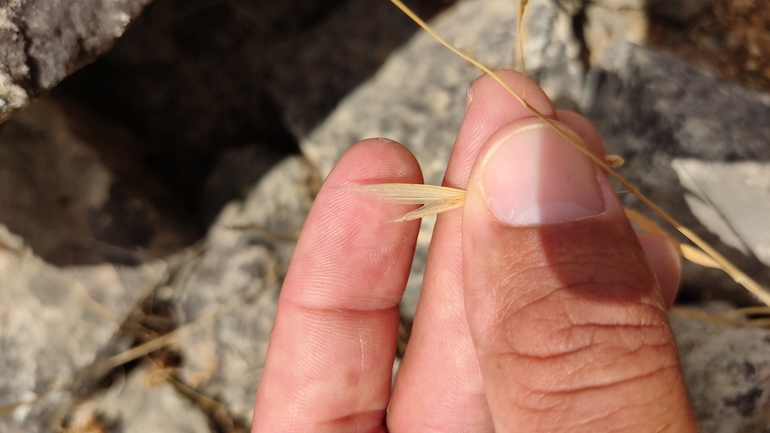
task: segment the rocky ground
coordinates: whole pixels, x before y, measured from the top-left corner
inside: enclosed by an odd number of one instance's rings
[[[402,142],[415,152],[429,183],[439,183],[463,113],[466,88],[479,72],[420,32],[385,0],[272,2],[246,1],[125,0],[106,2],[16,0],[0,6],[0,116],[6,121],[0,127],[0,432],[134,432],[157,431],[226,432],[247,430],[282,279],[302,224],[321,182],[343,151],[358,139],[382,135]],[[770,46],[770,6],[759,0],[691,0],[678,2],[630,0],[531,0],[524,18],[526,71],[537,79],[559,107],[580,110],[599,127],[609,151],[627,159],[620,173],[684,224],[696,231],[763,285],[770,286]],[[671,314],[693,403],[702,432],[770,430],[770,334],[767,311],[734,309],[760,303],[723,273],[688,264],[678,305]],[[491,67],[512,67],[516,50],[516,8],[508,0],[462,0],[454,5],[441,1],[412,1],[423,17],[436,14],[435,30]],[[408,325],[416,304],[433,222],[425,220],[401,313]],[[631,195],[624,205],[646,212]]]

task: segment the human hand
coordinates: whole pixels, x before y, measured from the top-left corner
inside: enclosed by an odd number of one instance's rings
[[[521,432],[696,431],[666,310],[673,302],[679,279],[679,261],[673,248],[657,235],[635,236],[604,173],[569,143],[539,121],[487,75],[472,84],[467,111],[446,171],[444,185],[467,189],[464,208],[440,215],[434,232],[412,334],[391,393],[391,371],[396,349],[400,299],[408,276],[419,222],[386,223],[410,208],[370,201],[333,187],[357,184],[423,182],[416,160],[402,145],[383,139],[366,140],[353,146],[341,159],[324,184],[305,224],[281,293],[276,320],[255,407],[253,432],[412,432]],[[528,102],[546,116],[575,132],[592,152],[601,157],[604,152],[598,132],[580,115],[556,110],[533,81],[526,80]],[[519,92],[524,81],[516,72],[504,71],[500,75]]]

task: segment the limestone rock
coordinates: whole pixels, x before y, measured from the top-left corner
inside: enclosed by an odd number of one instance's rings
[[[627,163],[617,171],[686,227],[693,229],[743,270],[766,286],[770,284],[770,267],[757,258],[767,258],[767,240],[770,228],[765,217],[745,218],[749,215],[760,215],[768,196],[765,174],[770,156],[770,95],[753,92],[739,86],[722,82],[672,58],[626,43],[617,43],[601,64],[590,73],[583,109],[602,134],[608,152],[623,156]],[[686,267],[684,289],[696,287],[706,291],[702,296],[729,299],[746,304],[757,301],[720,271]],[[623,196],[623,203],[651,215],[631,194]]]
[[[190,399],[178,392],[172,384],[166,380],[165,373],[155,368],[142,367],[134,370],[117,386],[112,387],[80,404],[61,421],[62,426],[73,431],[114,431],[119,428],[120,432],[131,433],[160,432],[175,432],[208,433],[213,431],[206,416]]]
[[[237,0],[219,1],[157,0],[147,7],[108,53],[93,64],[70,77],[57,90],[92,104],[133,130],[144,142],[145,158],[163,167],[164,178],[190,203],[197,204],[207,174],[223,152],[262,143],[283,157],[297,152],[297,138],[306,134],[355,86],[373,74],[388,54],[417,29],[390,2],[379,0]],[[409,2],[421,10],[431,12],[447,3],[442,0],[416,0]],[[203,209],[201,214],[208,224],[220,209]]]
[[[114,40],[122,34],[126,27],[151,0],[69,0],[53,2],[42,0],[12,0],[0,6],[0,102],[0,121],[7,119],[11,112],[22,106],[35,97],[51,89],[70,73],[93,60],[112,46]]]
[[[677,1],[661,0],[596,0],[593,3],[600,7],[610,10],[627,10],[631,9],[648,12],[665,18],[682,22],[686,22],[704,12],[711,6],[712,0],[681,0]]]
[[[148,294],[164,277],[165,265],[163,261],[148,261],[139,266],[124,266],[108,264],[59,268],[49,265],[31,252],[21,239],[0,226],[0,321],[3,325],[0,331],[0,409],[44,397],[43,401],[30,404],[23,404],[5,417],[0,417],[0,431],[46,431],[56,414],[70,400],[68,387],[79,373],[92,365],[138,301]]]
[[[586,70],[582,60],[583,53],[581,43],[576,37],[573,25],[574,16],[554,0],[534,0],[529,2],[524,17],[524,47],[526,73],[538,82],[557,108],[575,110],[582,96],[582,90]]]
[[[670,314],[671,324],[674,330],[687,386],[700,432],[705,433],[730,432],[753,432],[766,431],[770,426],[770,383],[767,379],[770,375],[770,330],[752,327],[738,317],[735,325],[721,325],[701,319],[688,317],[675,311]],[[712,303],[695,311],[712,314],[723,313],[729,307],[722,303]]]
[[[317,174],[302,158],[292,157],[283,161],[252,190],[244,202],[232,202],[225,207],[210,230],[200,255],[185,263],[171,284],[175,289],[174,297],[181,326],[198,320],[216,317],[215,323],[180,339],[182,363],[181,378],[187,385],[208,396],[215,396],[235,416],[247,423],[251,421],[253,405],[273,323],[278,293],[299,233],[320,184]]]
[[[691,211],[710,231],[719,236],[721,242],[748,256],[753,255],[766,266],[770,266],[770,221],[767,217],[770,213],[770,164],[766,161],[716,162],[706,162],[696,159],[673,159],[672,165],[682,186],[686,189],[685,199]]]

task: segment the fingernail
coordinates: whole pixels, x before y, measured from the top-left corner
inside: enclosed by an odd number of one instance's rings
[[[503,137],[492,146],[482,161],[481,182],[490,212],[499,222],[510,225],[533,225],[566,222],[600,214],[605,210],[601,191],[592,161],[571,143],[545,124],[533,124],[519,129]]]

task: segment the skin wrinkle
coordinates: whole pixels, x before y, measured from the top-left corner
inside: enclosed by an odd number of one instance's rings
[[[581,358],[585,352],[592,354],[591,359],[595,359],[608,351],[612,352],[611,358],[604,360],[602,367],[596,366],[589,366],[593,370],[601,370],[610,366],[614,366],[613,360],[624,360],[649,353],[653,353],[672,347],[672,341],[666,340],[655,343],[647,343],[631,348],[615,344],[612,339],[602,337],[601,341],[590,341],[563,352],[542,355],[535,353],[527,353],[511,349],[503,351],[487,352],[501,357],[506,355],[521,360],[528,360],[537,365],[551,364],[555,363],[569,375],[575,375],[582,371],[584,375],[590,373],[586,369],[585,360]],[[581,361],[581,364],[574,364],[576,360]],[[590,335],[589,340],[594,339]]]
[[[636,427],[642,427],[642,430],[647,430],[650,428],[648,419],[637,423],[627,424],[614,428],[605,431],[611,432],[615,431],[620,432],[626,432],[630,429]],[[621,412],[625,407],[640,406],[641,405],[626,402],[623,406],[609,413],[605,416],[593,420],[589,423],[595,423],[600,420],[606,419],[616,414]],[[667,423],[657,432],[663,431],[669,427],[671,423]],[[589,424],[588,422],[584,423],[579,423],[582,425]],[[625,420],[626,416],[621,418]],[[602,427],[606,429],[606,426],[602,426]]]
[[[517,330],[521,321],[528,321],[530,316],[534,316],[538,320],[544,320],[542,315],[537,311],[542,310],[538,304],[544,304],[552,312],[555,301],[559,304],[571,301],[574,296],[572,292],[581,290],[574,287],[554,287],[554,290],[549,290],[532,300],[528,300],[523,304],[518,303],[514,300],[507,302],[505,306],[497,309],[498,313],[494,321],[489,322],[489,326],[484,330],[482,335],[489,333],[497,335],[499,323],[507,324],[511,328],[505,335],[517,334]],[[639,311],[632,317],[628,317],[626,322],[618,320],[611,322],[595,322],[594,319],[601,319],[601,317],[592,317],[581,320],[569,309],[565,309],[566,318],[570,325],[607,325],[640,326],[648,324],[660,323],[660,307],[654,304],[644,303],[639,305],[648,307],[651,311],[647,312]],[[567,292],[567,297],[563,300],[554,301],[551,297],[562,295],[563,292]],[[516,316],[527,316],[520,320]],[[534,310],[534,314],[525,313]],[[595,286],[592,282],[589,286]]]
[[[595,254],[566,261],[560,258],[566,254],[553,253],[555,257],[524,257],[513,255],[506,255],[507,263],[502,262],[499,258],[492,263],[489,263],[489,257],[481,257],[478,261],[483,268],[500,268],[504,265],[508,270],[507,274],[502,278],[502,285],[500,279],[492,286],[494,290],[504,289],[513,281],[521,281],[526,279],[532,281],[542,281],[543,274],[557,278],[567,275],[572,279],[581,275],[586,282],[591,280],[597,283],[608,280],[617,285],[619,280],[634,278],[623,286],[634,286],[648,279],[652,282],[650,278],[628,273],[627,269],[605,266],[605,272],[599,275],[584,275],[583,269],[591,268],[590,263],[610,263],[616,252],[608,252],[603,254]],[[566,281],[553,286],[574,285],[574,282]],[[532,278],[524,275],[528,273],[532,273]],[[624,278],[617,278],[620,274]],[[512,301],[516,301],[515,297]]]
[[[357,326],[350,323],[354,322],[359,323],[362,317],[372,317],[370,311],[350,311],[332,310],[320,311],[302,306],[296,307],[306,316],[307,324],[317,330],[319,325],[322,326],[330,322],[339,324],[340,319],[335,317],[333,321],[328,319],[331,314],[335,314],[344,316],[350,320],[344,322],[344,329],[348,330],[354,330],[359,336],[361,329]],[[394,327],[397,323],[398,313],[398,307],[391,307],[389,312],[386,310],[382,312],[380,319],[375,325],[384,325],[391,321]],[[315,384],[317,377],[326,377],[326,372],[323,365],[317,365],[311,360],[305,364],[312,368],[306,368],[305,371],[313,371],[318,370],[315,374],[309,375],[305,380],[311,380],[311,384]],[[308,335],[314,336],[317,342],[310,342],[307,346],[316,348],[320,347],[324,347],[323,333],[313,332]],[[363,381],[361,378],[368,374],[364,369],[357,372],[354,382],[359,386]],[[388,349],[395,355],[395,338],[391,343],[393,347]],[[339,333],[339,326],[334,329],[329,329],[329,333],[335,332]],[[310,351],[314,356],[318,356],[318,350]],[[312,393],[306,393],[310,399]],[[377,351],[381,350],[379,344]],[[351,377],[348,371],[347,377]],[[350,383],[349,386],[355,386]]]
[[[562,291],[589,294],[596,292],[598,287],[605,286],[613,290],[601,290],[602,294],[614,292],[620,294],[635,292],[634,283],[619,282],[613,278],[609,281],[597,281],[596,276],[590,276],[587,281],[574,282],[566,283],[562,281],[551,281],[551,289],[536,298],[529,300],[513,309],[511,305],[507,306],[505,314],[497,319],[504,319],[512,316],[540,302],[549,303],[548,298]],[[523,280],[534,280],[551,270],[549,265],[542,265],[535,267],[531,267],[526,269],[516,268],[506,273],[498,284],[493,285],[492,291],[502,293],[496,297],[510,300],[509,304],[519,304],[519,299],[515,298],[511,299],[510,292],[510,287],[514,281],[519,283]],[[642,298],[642,303],[652,308],[656,311],[661,312],[661,307]],[[530,272],[534,277],[523,277]],[[610,302],[617,299],[613,297],[608,299]],[[544,286],[543,282],[539,282],[537,286]],[[578,269],[584,265],[577,264]],[[575,274],[568,271],[564,273]]]
[[[518,409],[522,412],[534,415],[536,419],[540,419],[544,413],[552,420],[559,416],[554,412],[563,413],[568,418],[573,420],[565,427],[567,431],[574,431],[575,426],[595,423],[601,420],[619,416],[622,420],[627,417],[627,413],[637,405],[625,403],[615,407],[607,407],[608,411],[604,414],[599,414],[593,410],[586,412],[579,412],[580,416],[586,417],[575,423],[574,408],[568,404],[576,394],[582,393],[601,392],[607,388],[626,386],[629,383],[644,381],[648,375],[660,374],[660,370],[646,375],[608,385],[604,387],[595,387],[582,389],[577,391],[557,393],[543,393],[536,391],[529,391],[529,394],[513,401],[509,400],[508,405]],[[548,431],[554,431],[555,426],[550,425]],[[663,409],[659,413],[666,413],[671,411]],[[520,390],[519,394],[524,394],[528,390]],[[606,426],[600,431],[607,431]],[[539,399],[540,403],[534,403]]]
[[[532,353],[525,353],[511,349],[508,351],[488,351],[484,353],[491,354],[514,353],[520,357],[543,361],[555,358],[573,355],[589,350],[600,344],[591,337],[591,341],[575,348],[548,355],[539,355]],[[672,339],[666,339],[658,343],[651,343],[643,342],[636,347],[627,349],[627,354],[631,354],[636,353],[646,347],[653,348],[671,346]],[[633,325],[601,325],[599,326],[607,329],[626,326],[636,328],[640,328]],[[643,328],[664,328],[651,325],[644,325]],[[617,346],[609,346],[620,349],[624,347],[615,345]],[[569,333],[571,333],[571,329],[564,329]]]
[[[515,378],[511,378],[511,381],[517,385],[517,393],[526,392],[530,396],[538,396],[542,399],[550,397],[561,397],[572,396],[590,391],[600,391],[614,387],[631,384],[649,379],[670,370],[678,370],[679,366],[674,362],[669,362],[652,369],[625,377],[609,381],[605,383],[599,383],[591,385],[584,385],[561,389],[540,389],[533,387],[529,381],[520,381]],[[515,355],[508,353],[502,354],[491,354],[492,359],[497,357],[507,359],[515,357]],[[519,405],[523,408],[535,410],[536,408],[523,403]],[[533,402],[531,398],[520,397],[521,402]],[[527,358],[525,355],[520,358]]]

